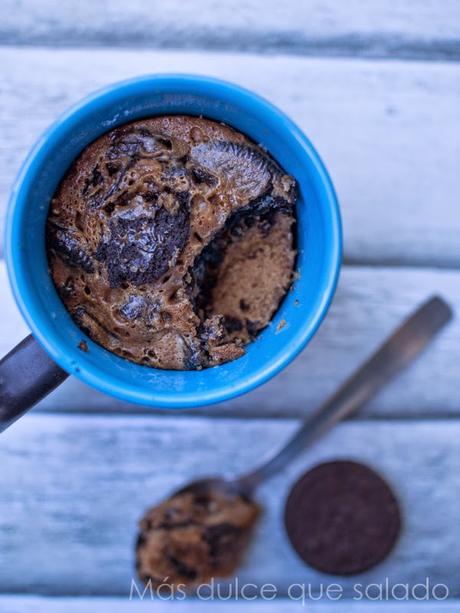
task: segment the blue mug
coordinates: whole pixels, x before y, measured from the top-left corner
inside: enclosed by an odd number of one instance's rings
[[[75,106],[48,129],[32,150],[21,169],[10,198],[6,229],[5,251],[9,277],[17,304],[33,333],[0,362],[0,429],[5,428],[70,374],[102,391],[127,401],[153,407],[182,408],[217,403],[242,394],[267,381],[288,364],[305,346],[315,333],[330,305],[337,282],[341,260],[341,227],[337,199],[327,171],[309,140],[289,118],[269,103],[253,93],[238,86],[207,77],[183,75],[155,75],[133,79],[110,86],[88,97]],[[294,176],[299,184],[297,277],[270,325],[248,347],[244,356],[234,361],[200,371],[172,371],[156,369],[132,363],[119,357],[96,344],[74,323],[57,294],[49,273],[45,248],[45,223],[49,204],[54,192],[69,166],[86,146],[104,133],[124,123],[147,117],[165,114],[201,115],[230,125],[267,149],[287,173]],[[85,353],[78,347],[83,339],[89,350]]]

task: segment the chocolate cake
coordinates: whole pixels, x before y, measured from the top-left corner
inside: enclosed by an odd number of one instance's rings
[[[110,131],[85,148],[66,174],[52,199],[47,222],[47,249],[51,274],[62,301],[79,327],[97,343],[128,360],[153,367],[169,369],[198,369],[223,363],[241,356],[245,347],[270,321],[291,283],[295,258],[295,224],[296,184],[263,149],[229,127],[206,119],[184,116],[163,116],[130,123]]]

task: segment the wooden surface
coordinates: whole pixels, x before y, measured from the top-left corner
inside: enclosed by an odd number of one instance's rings
[[[153,605],[151,601],[147,600],[142,601],[138,600],[130,601],[120,598],[77,598],[11,597],[5,596],[0,603],[0,613],[58,613],[80,613],[97,610],[101,613],[126,613],[136,612],[143,613],[155,611],[155,613],[200,613],[208,609],[216,613],[231,613],[235,611],[243,611],[251,613],[291,613],[303,611],[310,613],[337,613],[340,605],[336,603],[326,603],[310,602],[304,607],[298,602],[278,599],[274,601],[256,602],[215,602],[207,606],[202,602],[188,600],[184,602],[157,602]],[[376,613],[457,613],[460,609],[460,601],[430,602],[413,602],[373,603],[372,610]],[[346,603],[346,613],[368,613],[370,604],[359,602]]]
[[[129,613],[133,612],[146,613],[200,613],[204,610],[210,609],[215,613],[231,613],[235,611],[243,611],[251,613],[297,613],[303,611],[310,613],[336,613],[343,604],[310,602],[304,607],[298,602],[278,599],[270,602],[215,602],[207,606],[202,602],[197,601],[175,602],[157,602],[153,605],[150,600],[138,601],[129,601],[119,598],[74,598],[12,597],[5,596],[0,604],[0,613],[58,613],[80,613],[97,610],[101,613]],[[431,602],[414,602],[373,603],[371,610],[377,613],[457,613],[460,609],[460,601]],[[368,613],[370,604],[359,602],[346,602],[346,613]]]
[[[297,121],[314,143],[329,168],[340,199],[345,231],[345,259],[352,263],[458,266],[460,262],[460,227],[458,177],[460,154],[460,115],[458,102],[460,98],[460,65],[429,62],[373,62],[347,59],[301,58],[288,56],[266,57],[242,54],[187,53],[116,50],[54,50],[4,48],[0,49],[3,79],[0,112],[3,121],[0,136],[0,218],[4,215],[7,193],[21,161],[38,136],[59,114],[86,94],[108,83],[142,73],[165,72],[193,72],[223,77],[251,88],[277,104]]]
[[[229,0],[223,3],[216,0],[198,0],[192,3],[179,0],[159,1],[131,0],[127,3],[123,0],[76,1],[44,0],[2,0],[3,13],[0,25],[0,42],[14,45],[81,46],[178,47],[193,48],[197,47],[225,49],[254,49],[260,52],[288,51],[292,53],[309,54],[384,57],[399,57],[458,60],[460,35],[457,0],[443,0],[441,9],[438,0],[372,0],[372,4],[365,0],[311,0],[304,2],[290,0],[280,3],[275,0]]]
[[[298,422],[290,420],[248,419],[210,419],[201,417],[103,416],[76,415],[31,415],[3,435],[0,450],[0,465],[9,467],[0,474],[0,491],[8,494],[0,500],[0,533],[4,563],[0,571],[0,583],[15,593],[25,591],[67,594],[107,594],[128,595],[134,571],[133,556],[137,520],[144,510],[194,476],[212,473],[236,474],[254,464],[288,438]],[[387,576],[390,582],[415,584],[427,577],[434,583],[446,583],[452,596],[460,596],[458,577],[451,571],[460,567],[457,526],[460,510],[460,424],[443,421],[424,421],[362,422],[341,425],[282,474],[261,487],[256,496],[265,509],[247,560],[237,574],[241,583],[273,583],[283,595],[293,583],[305,582],[317,590],[323,582],[337,582],[303,565],[287,542],[282,524],[283,505],[288,489],[303,471],[321,461],[337,457],[358,459],[374,467],[391,483],[398,495],[404,519],[404,530],[396,548],[383,564],[362,576],[341,580],[345,595],[351,596],[354,583],[375,583]]]
[[[198,412],[220,415],[296,417],[308,414],[371,353],[388,333],[414,308],[429,295],[437,293],[445,297],[456,311],[460,313],[460,272],[443,270],[403,268],[345,267],[334,302],[329,315],[313,341],[287,369],[266,385],[242,397]],[[460,345],[460,319],[455,319],[441,334],[425,355],[363,410],[364,417],[454,417],[460,414],[460,397],[458,393],[458,353]],[[97,392],[72,377],[54,393],[43,400],[34,410],[119,411],[138,412],[143,410]],[[3,305],[5,317],[0,319],[0,355],[4,354],[28,332],[9,291],[5,291]],[[5,266],[0,263],[0,287],[7,286]]]
[[[331,312],[315,339],[288,369],[259,390],[223,405],[172,416],[168,412],[144,410],[106,397],[72,378],[0,438],[0,613],[156,610],[260,610],[365,613],[460,612],[460,550],[458,545],[460,506],[460,465],[459,320],[451,324],[419,362],[375,399],[354,420],[342,425],[258,493],[266,511],[240,577],[242,581],[276,583],[281,597],[275,602],[128,602],[136,520],[145,508],[186,480],[210,471],[241,471],[281,444],[296,426],[298,418],[309,414],[367,355],[413,306],[432,293],[440,293],[460,312],[460,0],[410,0],[312,0],[305,2],[262,0],[132,1],[110,0],[2,0],[0,28],[0,232],[2,228],[8,194],[21,161],[40,133],[62,112],[87,93],[116,80],[153,72],[194,72],[222,77],[253,89],[281,107],[306,131],[328,166],[337,189],[343,212],[346,262]],[[360,583],[418,583],[427,578],[448,585],[451,598],[445,602],[353,602],[353,581],[320,575],[300,563],[286,542],[280,517],[288,486],[310,465],[337,457],[355,457],[375,467],[391,482],[400,498],[406,523],[398,547],[383,565],[355,579]],[[9,292],[4,264],[0,259],[0,356],[28,333]],[[289,585],[298,582],[319,586],[340,582],[347,602],[300,603],[287,599]]]

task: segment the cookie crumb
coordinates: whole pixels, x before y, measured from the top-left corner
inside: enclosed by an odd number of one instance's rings
[[[278,324],[276,329],[276,333],[278,333],[284,328],[287,326],[287,323],[285,319],[282,319]]]
[[[78,348],[82,351],[86,353],[89,351],[87,343],[83,340],[81,340],[78,345]]]

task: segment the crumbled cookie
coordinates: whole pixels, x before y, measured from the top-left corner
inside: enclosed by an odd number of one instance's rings
[[[149,510],[139,523],[140,530],[136,547],[137,568],[140,579],[146,583],[151,581],[153,587],[157,587],[166,581],[170,585],[176,586],[180,584],[190,588],[206,582],[213,577],[225,577],[233,574],[240,562],[247,548],[260,511],[257,505],[239,495],[234,495],[219,491],[207,490],[206,492],[190,493],[185,492],[177,494]]]

